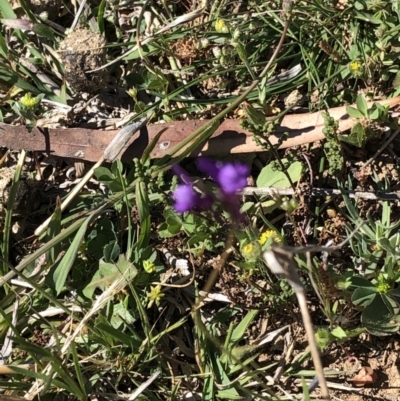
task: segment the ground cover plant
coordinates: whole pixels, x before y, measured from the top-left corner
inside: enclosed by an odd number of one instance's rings
[[[189,400],[306,400],[315,396],[348,400],[396,398],[400,377],[397,368],[399,317],[399,225],[397,113],[377,101],[399,95],[399,6],[397,2],[369,1],[224,1],[66,1],[0,0],[0,129],[10,124],[43,129],[81,127],[122,129],[95,165],[60,159],[48,154],[2,150],[0,162],[0,399],[84,400],[88,399]],[[140,158],[124,165],[117,156],[129,137],[143,125],[197,118],[207,121],[161,160],[149,157],[161,134],[150,142]],[[225,119],[241,119],[243,128],[250,131],[261,152],[213,158],[192,156]],[[279,147],[289,133],[272,146],[271,135],[287,113],[302,115],[322,109],[325,140],[284,150]],[[354,124],[350,130],[343,133],[329,111],[343,105]]]

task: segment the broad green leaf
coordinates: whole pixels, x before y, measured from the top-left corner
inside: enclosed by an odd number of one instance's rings
[[[108,244],[106,244],[103,250],[104,260],[106,263],[109,262],[113,262],[119,257],[121,250],[120,252],[120,247],[117,241],[115,240]]]
[[[357,108],[358,109],[361,114],[362,112],[363,117],[367,118],[368,116],[368,106],[366,101],[363,95],[358,95],[356,100]]]
[[[351,277],[351,286],[356,288],[360,287],[371,288],[375,288],[375,286],[367,279],[366,278],[359,275],[354,275],[356,276]]]
[[[94,174],[99,181],[102,182],[106,182],[116,180],[116,178],[115,176],[108,168],[104,167],[99,167],[94,170]]]
[[[317,346],[322,350],[324,350],[333,340],[331,333],[327,330],[321,328],[317,330],[315,334],[315,338],[317,343]]]
[[[396,89],[400,87],[400,72],[399,70],[396,74],[396,75],[392,83],[393,88]]]
[[[339,339],[344,339],[348,337],[346,332],[339,326],[337,327],[331,331],[331,334],[335,337]]]
[[[137,270],[135,266],[124,258],[125,257],[121,255],[117,263],[107,263],[100,261],[99,270],[95,274],[90,282],[83,291],[83,293],[87,298],[91,298],[96,288],[98,288],[104,292],[110,285],[113,282],[119,278],[124,274],[124,280],[123,284],[127,285],[137,274]]]
[[[381,117],[381,113],[379,109],[377,108],[376,108],[372,110],[369,115],[369,118],[373,120],[377,120]]]
[[[365,307],[372,303],[377,295],[377,289],[378,288],[374,287],[369,288],[361,287],[355,290],[351,298],[352,302],[356,305],[362,306]]]
[[[400,316],[394,316],[388,308],[381,295],[382,294],[378,294],[372,303],[366,307],[361,316],[361,322],[368,332],[374,335],[380,336],[384,336],[393,334],[399,330],[400,326]]]
[[[351,131],[352,132],[348,135],[338,135],[339,140],[360,148],[365,144],[366,138],[365,132],[364,128],[361,123],[356,123],[358,124],[355,124]]]
[[[179,233],[181,229],[181,225],[169,226],[168,224],[164,223],[162,223],[158,228],[158,234],[160,238],[170,238],[174,236],[178,233]]]
[[[257,179],[256,183],[257,187],[267,187],[282,188],[286,188],[290,187],[290,183],[285,173],[281,171],[275,169],[276,163],[271,163],[264,167],[261,171]],[[300,179],[303,172],[303,166],[301,162],[297,161],[291,164],[287,169],[287,173],[290,177],[293,183],[297,182]],[[285,165],[287,163],[287,159],[282,159],[282,163]]]
[[[392,245],[389,239],[385,238],[379,238],[377,242],[378,247],[379,246],[387,252],[391,254],[396,255],[397,253],[396,249]]]
[[[113,306],[113,313],[110,321],[111,325],[115,328],[120,328],[123,324],[130,325],[134,323],[136,319],[131,315],[124,304],[120,302],[114,305]],[[140,341],[140,345],[142,343],[141,339]]]
[[[357,109],[351,106],[347,106],[346,109],[346,110],[350,117],[358,119],[364,118],[363,114]]]

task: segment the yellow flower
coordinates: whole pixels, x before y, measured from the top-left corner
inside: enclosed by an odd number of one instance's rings
[[[241,251],[242,255],[246,260],[247,261],[254,261],[258,259],[260,255],[260,247],[258,243],[254,243],[248,242],[241,246]]]
[[[274,242],[279,243],[283,242],[282,241],[281,237],[273,230],[268,230],[261,234],[261,235],[258,241],[260,245],[264,245],[270,237],[271,238],[272,238]]]
[[[220,18],[216,20],[215,24],[215,28],[217,32],[221,32],[226,33],[230,30],[229,29],[224,20]]]
[[[26,93],[21,99],[20,101],[25,107],[30,108],[34,108],[39,101],[37,98],[33,98],[31,94],[30,93]]]
[[[361,63],[358,61],[357,60],[350,62],[349,67],[349,69],[350,71],[353,76],[358,77],[362,75],[363,71],[363,69]]]
[[[161,287],[162,286],[158,285],[154,287],[152,285],[150,288],[150,292],[148,292],[146,293],[148,300],[149,298],[148,308],[149,308],[153,305],[154,301],[158,307],[162,298],[165,294],[161,292]]]
[[[248,255],[252,253],[254,249],[254,245],[250,243],[246,244],[242,249],[242,252],[244,255]]]
[[[143,267],[146,272],[150,274],[156,271],[156,268],[153,262],[149,260],[145,260],[143,263]]]
[[[377,279],[377,291],[380,293],[385,293],[391,288],[386,278],[383,274],[379,274],[378,278]]]

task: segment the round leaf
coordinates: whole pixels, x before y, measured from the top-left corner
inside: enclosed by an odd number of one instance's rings
[[[263,168],[258,177],[256,183],[257,187],[267,187],[282,188],[286,188],[290,187],[290,183],[285,173],[281,171],[276,170],[275,163],[271,163]],[[288,167],[287,172],[293,182],[297,182],[300,178],[302,174],[303,170],[303,166],[301,162],[298,161],[294,162]],[[282,159],[282,163],[285,164],[287,161],[287,159]]]

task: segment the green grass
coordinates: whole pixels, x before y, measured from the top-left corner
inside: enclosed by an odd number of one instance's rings
[[[278,106],[282,113],[290,112],[282,100],[297,88],[303,96],[302,106],[312,111],[356,102],[369,123],[350,135],[363,135],[378,120],[382,128],[394,123],[384,111],[371,117],[363,100],[376,94],[390,98],[397,93],[399,14],[395,2],[349,1],[341,9],[322,1],[295,2],[291,11],[287,34],[276,58],[272,57],[284,30],[285,20],[279,2],[236,2],[216,1],[204,7],[186,2],[144,2],[148,13],[137,15],[128,31],[118,24],[118,9],[105,0],[98,5],[89,4],[79,23],[106,36],[110,81],[131,95],[132,122],[149,117],[150,123],[200,117],[213,118],[212,122],[198,129],[163,160],[149,160],[152,143],[140,159],[127,166],[118,161],[96,168],[93,176],[110,191],[76,195],[71,206],[61,213],[61,205],[36,213],[42,221],[52,213],[34,253],[27,253],[15,267],[10,261],[12,207],[21,173],[18,168],[10,194],[1,245],[0,296],[0,342],[5,361],[0,360],[0,389],[14,395],[56,399],[66,394],[70,399],[85,400],[90,396],[133,395],[141,400],[180,400],[190,393],[203,400],[235,400],[249,396],[260,400],[289,399],[270,379],[278,372],[280,377],[316,375],[308,349],[297,350],[296,361],[278,366],[284,355],[277,355],[282,343],[277,329],[302,328],[292,276],[277,277],[264,264],[261,254],[273,245],[302,246],[306,236],[309,243],[326,242],[322,230],[337,242],[353,232],[350,243],[344,246],[344,259],[339,265],[329,258],[323,264],[319,255],[308,258],[296,248],[294,260],[322,327],[316,344],[322,349],[336,342],[344,342],[365,329],[376,335],[387,335],[399,330],[397,209],[388,201],[376,202],[375,216],[366,216],[363,208],[343,194],[344,202],[333,207],[343,216],[343,226],[327,227],[323,220],[325,198],[307,202],[313,218],[308,231],[303,223],[306,216],[304,199],[258,196],[245,197],[241,206],[247,218],[244,224],[237,224],[222,203],[205,212],[178,214],[172,208],[171,193],[178,181],[169,168],[180,162],[201,189],[214,188],[211,180],[205,180],[187,155],[210,136],[223,118],[238,118],[240,105],[244,102],[245,123],[260,144],[268,149],[266,114],[271,106]],[[82,98],[63,77],[65,71],[57,50],[64,35],[51,24],[34,15],[25,1],[14,11],[6,0],[0,0],[1,27],[0,34],[0,118],[8,122],[15,120],[32,127],[49,106],[38,101],[42,98],[72,106]],[[294,151],[284,155],[276,149],[269,149],[278,161],[243,154],[256,182],[269,182],[265,172],[273,171],[278,182],[303,182],[310,172],[308,164]],[[164,247],[177,256],[187,256],[192,274],[171,286],[170,272],[160,250]],[[347,147],[337,140],[333,122],[326,124],[328,143],[334,143],[334,152],[316,153],[321,160],[320,169],[314,168],[322,187],[323,174]],[[349,170],[329,177],[343,191],[352,187]],[[75,15],[72,6],[52,22],[69,29]],[[287,80],[267,82],[270,78],[300,64],[301,72]],[[357,308],[363,312],[342,332],[337,325]],[[160,22],[149,39],[145,37],[148,14]],[[227,296],[229,302],[209,302],[202,290]],[[374,175],[375,190],[389,191],[390,182]],[[364,278],[348,266],[368,264],[374,258]],[[37,104],[26,104],[26,93],[38,98]],[[191,15],[190,23],[180,23],[181,15]],[[268,240],[260,245],[260,236],[267,231]],[[294,386],[284,389],[295,397]]]

